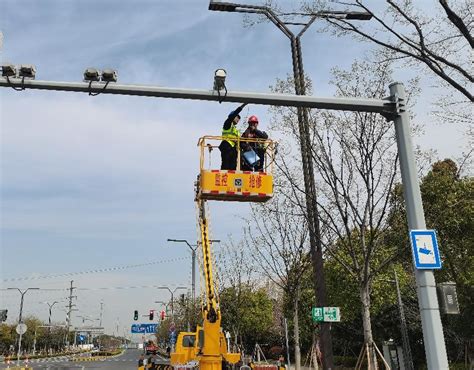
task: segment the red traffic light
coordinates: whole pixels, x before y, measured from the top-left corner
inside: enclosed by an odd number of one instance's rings
[[[163,309],[160,313],[160,317],[162,321],[165,319],[165,312]]]
[[[149,315],[149,320],[153,320],[154,316],[154,310],[150,310]]]

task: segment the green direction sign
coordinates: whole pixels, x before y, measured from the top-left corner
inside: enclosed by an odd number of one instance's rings
[[[321,307],[313,307],[312,310],[312,316],[313,322],[323,322],[324,320],[323,312],[323,308]]]
[[[324,321],[327,322],[340,322],[340,311],[339,307],[324,307]]]
[[[312,314],[313,322],[340,322],[340,308],[338,307],[313,307],[312,310]]]

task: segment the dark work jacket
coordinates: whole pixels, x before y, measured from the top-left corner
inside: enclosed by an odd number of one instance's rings
[[[268,139],[268,134],[265,132],[257,129],[253,131],[252,131],[249,126],[242,135],[243,138],[253,138],[264,139]],[[244,150],[249,150],[249,148],[256,150],[263,147],[260,143],[252,142],[254,143],[242,143],[242,146]]]

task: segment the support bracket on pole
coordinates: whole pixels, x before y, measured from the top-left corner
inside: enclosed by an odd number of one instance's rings
[[[387,106],[388,109],[381,111],[380,114],[388,120],[386,121],[394,121],[397,116],[404,112],[405,112],[405,103],[404,99],[399,97],[398,93],[395,93],[395,94],[385,98],[383,99],[390,102]]]

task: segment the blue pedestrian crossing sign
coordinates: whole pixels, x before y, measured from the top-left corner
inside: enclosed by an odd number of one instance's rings
[[[410,230],[410,236],[414,258],[415,264],[416,269],[441,269],[441,263],[438,246],[435,230]]]

